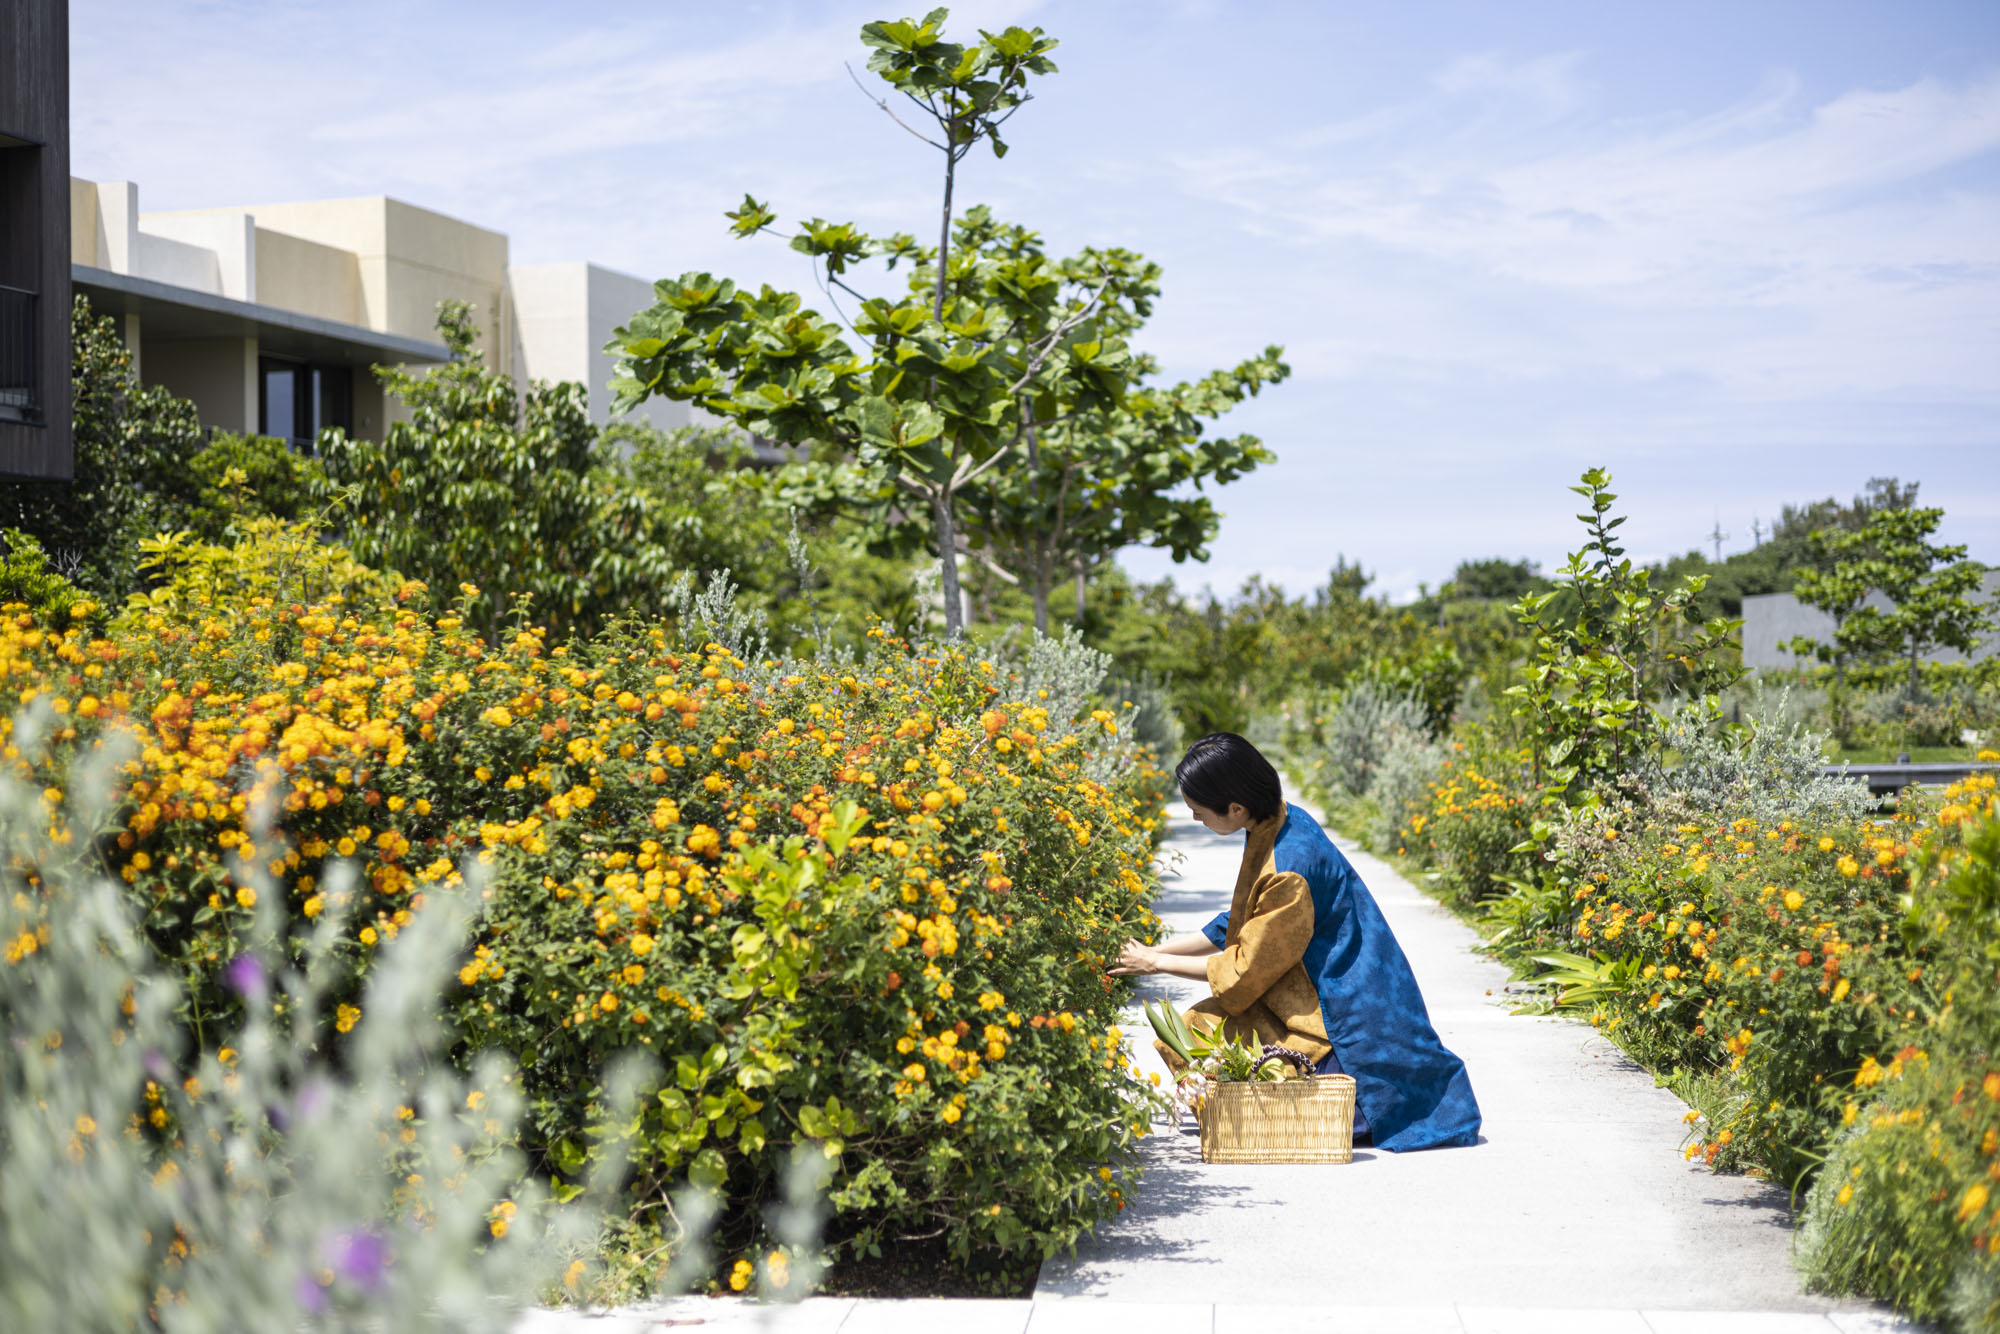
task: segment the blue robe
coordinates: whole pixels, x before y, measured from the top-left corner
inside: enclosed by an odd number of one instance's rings
[[[1317,988],[1325,1030],[1341,1068],[1356,1080],[1358,1107],[1371,1127],[1375,1145],[1395,1152],[1475,1144],[1482,1120],[1463,1062],[1444,1046],[1432,1026],[1415,976],[1382,913],[1354,868],[1307,812],[1292,804],[1271,851],[1275,871],[1302,876],[1311,890],[1315,926],[1302,965]],[[1230,912],[1224,911],[1201,930],[1219,950],[1225,947]]]

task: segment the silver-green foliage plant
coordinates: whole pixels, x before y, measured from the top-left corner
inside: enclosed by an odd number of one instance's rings
[[[1326,726],[1326,747],[1331,781],[1353,796],[1366,795],[1374,784],[1376,771],[1391,751],[1427,738],[1427,715],[1421,703],[1410,694],[1369,678],[1354,683],[1345,691]]]
[[[129,756],[108,745],[77,766],[61,799],[0,773],[0,1327],[67,1331],[492,1330],[562,1277],[562,1253],[585,1245],[596,1224],[580,1205],[552,1213],[511,1146],[522,1101],[506,1065],[482,1061],[468,1078],[444,1059],[438,995],[451,975],[470,915],[469,892],[439,892],[382,953],[359,1005],[323,1014],[355,881],[351,869],[327,877],[326,910],[285,963],[278,892],[249,876],[240,891],[255,897],[262,948],[237,956],[226,974],[242,1003],[241,1026],[211,1050],[194,1050],[177,1018],[181,985],[155,958],[116,883],[101,872],[94,836],[115,821],[117,771]],[[29,714],[12,731],[18,754],[36,754],[40,729]],[[330,1025],[353,1034],[338,1065],[317,1040]]]
[[[1132,701],[1134,708],[1129,728],[1132,739],[1164,760],[1171,761],[1183,752],[1185,739],[1166,686],[1147,675],[1137,679],[1112,683],[1120,699]]]
[[[1431,741],[1424,732],[1397,727],[1389,731],[1380,760],[1374,770],[1367,794],[1373,806],[1375,822],[1369,834],[1376,847],[1389,851],[1401,846],[1402,833],[1413,813],[1427,807],[1431,785],[1436,781],[1445,761],[1445,747]]]
[[[1770,827],[1786,820],[1856,821],[1867,816],[1877,805],[1864,784],[1824,772],[1827,737],[1792,716],[1785,692],[1763,697],[1754,705],[1744,728],[1726,728],[1693,707],[1678,712],[1661,731],[1662,751],[1647,754],[1633,772],[1655,799],[1667,799],[1699,814],[1753,819]]]

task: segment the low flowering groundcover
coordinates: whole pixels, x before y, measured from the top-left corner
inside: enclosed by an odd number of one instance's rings
[[[337,1066],[364,1014],[364,987],[385,951],[443,890],[479,896],[455,982],[437,998],[462,1065],[503,1054],[526,1104],[520,1148],[557,1197],[580,1188],[600,1158],[616,1155],[628,1208],[601,1292],[634,1292],[662,1273],[680,1232],[671,1201],[690,1184],[719,1194],[716,1275],[732,1287],[772,1265],[763,1205],[801,1148],[824,1162],[825,1241],[834,1256],[866,1257],[900,1245],[934,1245],[962,1275],[1039,1260],[1125,1206],[1149,1097],[1126,1072],[1114,1020],[1123,991],[1102,970],[1126,937],[1157,938],[1152,864],[1167,778],[1110,705],[1060,717],[1015,672],[962,646],[924,651],[880,629],[848,660],[768,662],[673,625],[628,619],[588,642],[558,643],[524,624],[493,644],[470,632],[478,589],[441,604],[420,584],[378,578],[252,587],[187,577],[107,621],[85,603],[68,625],[42,624],[19,605],[0,618],[0,677],[14,701],[54,718],[53,748],[4,758],[44,791],[52,839],[93,840],[181,987],[180,1023],[211,1057],[244,1023],[245,992],[229,983],[274,895],[294,950],[325,914],[345,923],[321,965],[333,978],[316,1044]],[[133,738],[114,826],[69,826],[63,787],[77,760],[114,736]],[[137,1127],[163,1161],[175,1153],[175,1114],[132,1089]],[[634,1101],[610,1097],[613,1068],[638,1057]],[[7,966],[33,966],[32,930],[4,944]]]

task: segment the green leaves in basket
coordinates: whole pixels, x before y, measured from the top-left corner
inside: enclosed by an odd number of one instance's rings
[[[1160,1041],[1181,1060],[1192,1066],[1196,1060],[1195,1047],[1207,1045],[1191,1031],[1174,1008],[1164,1001],[1145,1002],[1143,1011]]]

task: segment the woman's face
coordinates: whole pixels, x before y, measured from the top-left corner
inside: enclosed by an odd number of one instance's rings
[[[1246,808],[1240,803],[1231,803],[1226,811],[1218,812],[1190,800],[1188,804],[1192,817],[1213,833],[1224,835],[1239,832],[1246,828],[1253,822]]]

